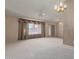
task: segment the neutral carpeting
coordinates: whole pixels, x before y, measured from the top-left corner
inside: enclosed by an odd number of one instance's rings
[[[5,59],[74,59],[74,48],[70,46],[64,45],[63,46],[63,42],[62,39],[56,38],[38,38],[34,39],[22,40],[11,43],[6,44],[6,49],[5,50],[6,52],[5,57],[6,55]]]

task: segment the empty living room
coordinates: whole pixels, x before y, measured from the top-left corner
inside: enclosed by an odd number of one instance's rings
[[[74,59],[74,0],[5,0],[5,59]]]

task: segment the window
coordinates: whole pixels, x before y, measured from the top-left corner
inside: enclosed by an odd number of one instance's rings
[[[40,24],[28,23],[28,34],[31,35],[37,34],[41,34],[41,24]]]

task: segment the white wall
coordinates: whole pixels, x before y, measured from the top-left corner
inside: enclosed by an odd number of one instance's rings
[[[51,29],[51,25],[48,25],[48,35],[51,36],[52,35],[51,32],[52,32]]]
[[[68,6],[66,11],[65,12],[64,25],[64,39],[63,40],[64,44],[71,45],[75,45],[73,44],[74,40],[74,0],[67,0],[67,4]]]
[[[56,25],[56,36],[60,38],[63,38],[63,22],[58,22]]]
[[[18,40],[18,18],[10,16],[6,16],[5,19],[5,27],[6,27],[5,29],[6,33],[5,34],[6,38],[6,42],[12,42]]]
[[[45,36],[48,37],[49,37],[49,26],[48,25],[50,24],[46,23],[45,24]]]

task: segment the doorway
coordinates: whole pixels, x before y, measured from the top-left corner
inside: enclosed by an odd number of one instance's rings
[[[51,36],[54,37],[55,37],[55,25],[52,25],[51,28]]]

